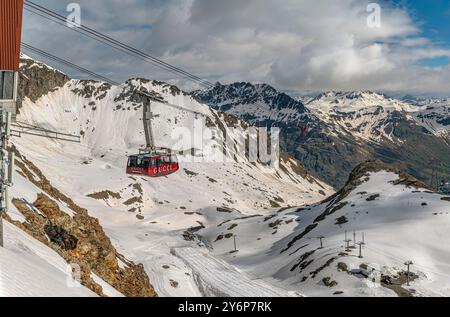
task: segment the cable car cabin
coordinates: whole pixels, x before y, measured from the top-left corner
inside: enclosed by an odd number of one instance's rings
[[[136,155],[130,156],[128,160],[127,173],[128,174],[140,175],[152,177],[160,177],[169,175],[174,173],[179,170],[179,164],[176,155],[172,154],[168,154],[154,155],[144,154],[146,155]]]

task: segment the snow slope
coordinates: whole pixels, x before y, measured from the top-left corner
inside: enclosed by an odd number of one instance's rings
[[[441,100],[437,99],[438,100],[431,99],[417,102],[418,110],[414,114],[416,121],[430,131],[446,140],[449,145],[450,143],[450,100],[446,99]]]
[[[207,296],[232,297],[285,297],[296,294],[278,288],[262,281],[255,281],[243,274],[227,263],[211,256],[206,250],[202,251],[197,248],[180,248],[174,250],[174,254],[184,260],[192,269],[203,294]]]
[[[394,135],[395,124],[391,117],[394,112],[407,113],[412,112],[418,109],[411,105],[370,91],[364,92],[327,92],[307,102],[307,108],[317,115],[320,119],[335,126],[340,133],[350,132],[355,137],[366,141],[379,143],[386,140],[395,143],[400,143],[403,141]]]
[[[264,121],[287,122],[295,121],[302,122],[308,121],[312,125],[315,118],[312,117],[301,101],[296,100],[266,84],[254,84],[243,82],[240,82],[227,85],[216,84],[213,88],[192,92],[193,96],[209,105],[215,109],[224,112],[243,118],[252,123],[260,123]]]
[[[197,128],[215,127],[221,131],[234,132],[233,127],[245,128],[246,123],[231,117],[215,112],[175,87],[160,82],[135,79],[117,87],[98,82],[70,80],[62,86],[45,92],[35,102],[26,97],[17,120],[53,130],[82,135],[82,144],[75,144],[24,135],[20,138],[13,137],[12,142],[20,153],[35,164],[54,186],[98,219],[118,251],[132,261],[143,264],[159,296],[202,296],[194,273],[195,269],[178,257],[171,253],[171,249],[197,246],[199,242],[195,237],[195,229],[216,225],[231,216],[242,217],[270,213],[280,207],[295,206],[319,201],[334,191],[330,187],[306,174],[295,160],[283,156],[280,170],[276,170],[266,165],[250,162],[239,153],[235,160],[206,162],[201,160],[202,144],[194,143],[194,150],[171,135],[178,128],[184,128],[186,133],[194,133]],[[173,149],[180,153],[181,170],[173,176],[155,179],[126,175],[125,170],[128,154],[134,154],[144,146],[142,119],[142,100],[135,89],[144,89],[156,96],[151,105],[155,116],[154,129],[157,145]],[[24,184],[12,188],[10,197],[35,201],[37,192],[30,183],[18,174],[16,182]],[[227,151],[218,138],[212,142],[217,154]],[[13,209],[14,219],[21,219],[20,211]]]
[[[29,136],[13,139],[14,145],[46,175],[52,184],[98,218],[116,248],[132,261],[143,264],[159,296],[201,296],[218,294],[248,296],[261,295],[352,296],[439,295],[450,296],[450,271],[447,246],[441,242],[448,237],[450,202],[410,180],[379,168],[362,168],[356,171],[345,188],[335,196],[318,203],[334,192],[328,186],[305,174],[297,161],[283,157],[280,171],[258,163],[252,164],[240,155],[239,161],[213,162],[194,161],[201,157],[201,146],[176,148],[183,160],[181,171],[169,177],[153,179],[125,175],[126,155],[137,151],[144,144],[141,101],[134,91],[141,87],[155,94],[158,100],[152,102],[158,146],[175,148],[179,143],[171,134],[179,127],[187,128],[188,134],[196,129],[196,118],[204,118],[202,125],[228,131],[233,127],[245,127],[244,122],[209,109],[175,87],[154,81],[132,80],[118,87],[96,82],[70,80],[61,87],[46,93],[35,101],[25,99],[18,120],[56,130],[83,135],[82,144],[72,144]],[[381,274],[401,279],[406,260],[414,261],[412,269],[417,276],[409,288],[401,281],[395,287],[380,284]],[[37,190],[19,175],[10,197],[34,201]],[[352,240],[354,230],[358,241],[365,240],[362,259],[358,258],[358,250],[344,247],[345,231]],[[214,146],[220,154],[227,150],[217,139]],[[12,209],[12,218],[21,219],[20,211]],[[324,236],[324,248],[319,248],[319,236]],[[233,252],[235,237],[238,251]],[[365,129],[359,131],[364,138]]]
[[[74,281],[71,277],[70,273],[70,268],[64,260],[58,254],[39,242],[35,240],[14,226],[6,222],[5,225],[5,248],[0,248],[0,297],[92,297],[97,295]]]
[[[426,100],[414,102],[401,101],[384,95],[368,91],[363,92],[326,92],[315,98],[310,99],[306,103],[306,107],[324,121],[335,125],[345,131],[349,131],[359,138],[369,141],[379,142],[383,140],[388,140],[392,142],[401,142],[402,140],[392,136],[393,129],[388,126],[395,124],[390,117],[393,113],[397,112],[405,114],[407,119],[411,120],[417,124],[422,126],[435,135],[442,137],[448,137],[450,124],[450,116],[448,100]]]
[[[449,247],[441,241],[447,240],[450,223],[450,199],[421,188],[415,188],[414,184],[390,171],[369,168],[353,177],[352,183],[336,196],[321,204],[279,211],[271,216],[240,220],[232,219],[219,227],[202,230],[199,234],[212,244],[214,254],[234,265],[239,269],[287,290],[299,291],[308,296],[396,296],[396,292],[380,284],[381,274],[394,278],[402,275],[406,269],[405,262],[409,260],[413,261],[412,271],[417,277],[410,287],[397,285],[397,289],[402,295],[425,296],[450,296],[450,285]],[[231,242],[216,237],[229,232],[236,236],[239,252],[230,254]],[[353,232],[356,232],[356,242],[365,241],[362,251],[363,258],[359,258],[359,247],[351,240],[347,251],[344,243],[346,230],[348,239],[353,240]],[[319,237],[323,236],[324,249],[320,249]]]

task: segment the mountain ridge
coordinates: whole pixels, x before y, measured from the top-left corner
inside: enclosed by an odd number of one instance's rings
[[[193,153],[181,143],[179,156],[181,163],[181,171],[169,177],[150,179],[126,174],[127,155],[134,154],[145,145],[142,120],[142,98],[136,91],[143,88],[153,95],[154,129],[157,146],[175,149],[179,140],[172,137],[172,132],[181,127],[194,132],[197,117],[204,118],[202,128],[211,128],[232,134],[233,127],[244,127],[248,124],[235,117],[215,111],[197,102],[188,94],[169,84],[142,79],[131,79],[119,86],[88,80],[66,79],[65,75],[40,63],[27,59],[22,62],[22,76],[30,80],[24,82],[24,92],[32,95],[24,97],[17,120],[51,130],[81,135],[81,144],[73,144],[32,136],[12,137],[11,141],[17,150],[16,181],[9,194],[11,208],[7,214],[7,220],[40,241],[69,261],[72,254],[77,254],[83,265],[82,284],[100,295],[123,294],[133,296],[140,293],[126,283],[137,277],[144,286],[146,279],[158,296],[202,296],[202,288],[198,285],[192,268],[184,264],[183,260],[171,252],[172,248],[183,248],[200,243],[194,234],[199,227],[216,225],[229,216],[248,217],[258,213],[265,214],[277,208],[299,205],[320,200],[333,192],[332,188],[308,174],[297,160],[282,153],[280,169],[275,171],[270,165],[250,161],[240,152],[230,161],[202,162],[200,152]],[[101,237],[98,241],[82,232],[94,224]],[[212,144],[221,156],[230,150],[217,138]],[[95,252],[107,256],[104,264],[91,261]],[[139,287],[142,294],[153,295],[149,288]],[[117,258],[106,255],[113,247],[117,252]],[[41,81],[48,81],[49,85],[41,85]],[[101,277],[92,274],[95,269]],[[111,241],[104,245],[100,241]]]
[[[409,172],[422,181],[430,183],[432,172],[428,163],[430,158],[439,159],[443,164],[441,174],[444,179],[450,179],[450,149],[446,127],[432,122],[421,122],[422,108],[378,93],[369,91],[347,92],[326,92],[314,98],[301,99],[305,109],[297,113],[289,108],[290,100],[281,114],[273,115],[268,109],[271,105],[249,105],[250,101],[244,95],[227,102],[225,93],[221,94],[222,98],[219,106],[206,90],[192,93],[196,98],[216,109],[221,108],[227,112],[248,120],[256,125],[267,126],[278,126],[281,130],[283,150],[290,152],[305,165],[307,170],[316,176],[338,188],[343,185],[347,176],[356,165],[372,158],[376,158],[395,167]],[[227,85],[215,87],[216,94],[218,89],[227,90]],[[443,117],[435,116],[436,120],[445,120],[445,113]],[[432,128],[439,126],[440,133]],[[252,86],[247,82],[246,87]]]

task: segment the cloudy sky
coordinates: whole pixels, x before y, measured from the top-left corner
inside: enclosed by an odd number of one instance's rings
[[[380,26],[376,27],[374,15],[367,11],[368,4],[375,1],[355,0],[124,0],[77,0],[81,7],[81,23],[211,81],[226,83],[237,81],[266,82],[286,91],[365,90],[422,94],[422,92],[450,96],[450,0],[417,0],[377,1],[381,9]],[[25,10],[23,41],[27,43],[118,81],[137,76],[172,81],[190,90],[192,85],[139,60],[48,21]],[[59,0],[31,0],[66,16],[66,5],[74,1]],[[82,77],[70,70],[65,70],[71,75]]]

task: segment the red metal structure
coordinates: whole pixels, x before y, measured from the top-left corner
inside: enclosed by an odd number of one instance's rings
[[[21,36],[22,26],[23,0],[1,0],[0,3],[0,111],[8,113],[15,114],[17,110],[17,95],[18,77],[20,58]]]
[[[17,113],[17,96],[18,76],[20,61],[20,54],[22,23],[23,5],[23,0],[0,0],[0,247],[3,247],[3,232],[2,213],[7,211],[7,188],[13,184],[14,157],[13,152],[8,152],[8,159],[5,158],[10,132],[9,126],[12,120],[12,115]]]
[[[133,155],[128,158],[127,174],[133,174],[146,176],[153,177],[160,177],[169,175],[174,173],[179,170],[179,164],[176,155],[172,154],[157,154],[153,155],[149,154],[140,154],[138,155]]]
[[[1,0],[0,3],[0,71],[19,71],[20,50],[22,25],[23,0]]]

